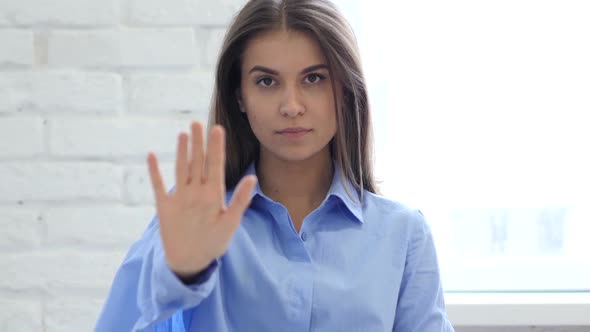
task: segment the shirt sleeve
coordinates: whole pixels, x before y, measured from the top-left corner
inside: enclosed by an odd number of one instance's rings
[[[446,313],[437,257],[431,231],[421,212],[416,210],[412,213],[406,261],[398,301],[393,332],[455,332]]]
[[[172,272],[167,263],[161,241],[158,220],[156,215],[138,242],[133,244],[115,275],[112,285],[95,327],[96,332],[107,331],[111,332],[124,331],[171,331],[171,324],[177,325],[183,323],[178,321],[179,311],[189,309],[197,305],[211,293],[217,283],[219,267],[221,263],[219,259],[212,262],[197,283],[186,285]],[[186,313],[179,316],[187,316]]]

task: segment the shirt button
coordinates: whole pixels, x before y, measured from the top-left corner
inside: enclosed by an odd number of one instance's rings
[[[301,234],[301,238],[304,242],[305,240],[306,242],[307,236],[306,232],[302,232]]]

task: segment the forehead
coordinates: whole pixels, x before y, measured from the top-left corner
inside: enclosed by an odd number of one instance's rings
[[[280,71],[299,70],[309,66],[327,62],[318,42],[312,34],[296,30],[291,30],[279,29],[266,32],[257,35],[248,41],[244,50],[243,59],[243,69],[248,69],[253,66],[258,65],[266,66]]]

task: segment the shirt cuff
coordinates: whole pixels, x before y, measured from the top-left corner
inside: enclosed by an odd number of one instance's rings
[[[154,276],[154,286],[157,285],[156,296],[159,303],[179,306],[183,309],[196,305],[209,295],[215,287],[219,269],[221,264],[219,259],[214,260],[204,271],[199,274],[199,278],[189,285],[184,284],[180,279],[170,268],[165,258],[165,255],[162,249],[156,256]]]
[[[189,278],[185,279],[181,278],[177,275],[175,274],[178,279],[185,285],[190,287],[191,286],[199,285],[202,284],[208,280],[213,272],[214,272],[218,265],[218,263],[217,259],[211,262],[206,268],[197,274]]]

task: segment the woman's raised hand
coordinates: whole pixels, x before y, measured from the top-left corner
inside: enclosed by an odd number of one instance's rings
[[[239,183],[228,206],[225,205],[225,154],[224,129],[217,125],[210,130],[206,153],[203,148],[203,126],[199,123],[194,121],[191,125],[191,156],[188,155],[188,144],[189,136],[185,133],[181,133],[178,138],[176,169],[176,184],[173,192],[168,194],[162,179],[155,154],[150,152],[147,159],[151,181],[155,195],[157,213],[159,218],[160,232],[167,262],[172,271],[182,278],[189,278],[203,270],[215,259],[224,254],[235,231],[250,201],[250,196],[256,182],[256,176],[245,176]]]

